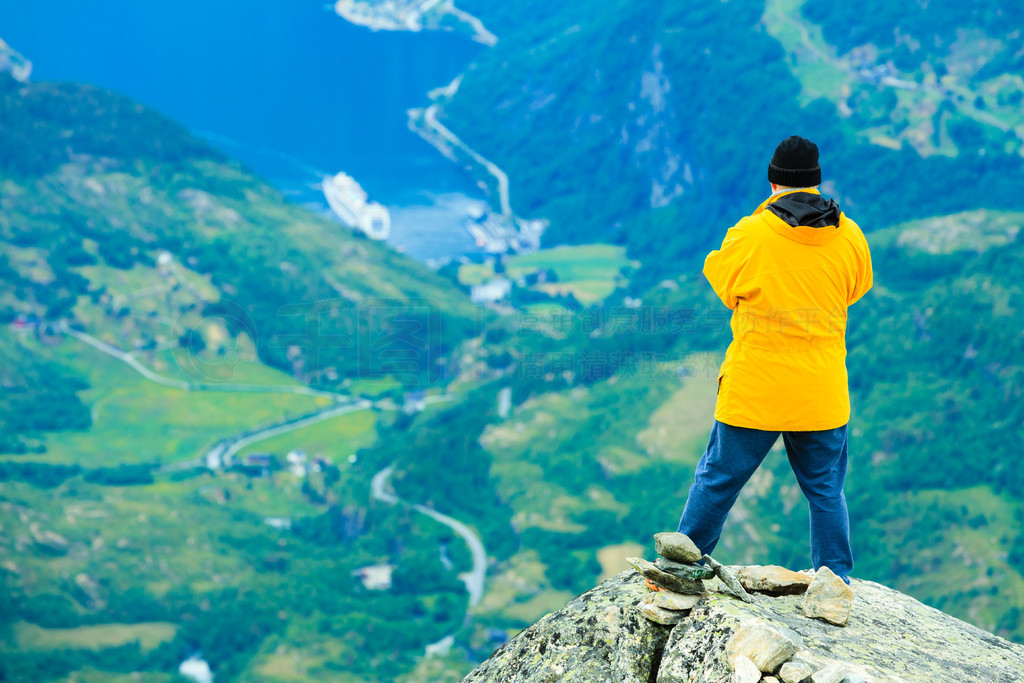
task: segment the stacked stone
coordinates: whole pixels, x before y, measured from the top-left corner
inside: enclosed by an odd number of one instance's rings
[[[714,569],[697,564],[703,557],[696,545],[686,535],[675,532],[655,533],[655,550],[659,556],[655,564],[639,558],[628,558],[628,562],[642,575],[662,589],[647,596],[639,603],[638,608],[648,619],[666,625],[677,624],[707,593],[703,580],[714,577]]]

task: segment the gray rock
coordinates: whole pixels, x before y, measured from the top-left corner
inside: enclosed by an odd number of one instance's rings
[[[783,683],[802,683],[811,676],[813,672],[813,668],[804,662],[796,661],[784,663],[779,672],[779,675]]]
[[[660,556],[655,562],[655,566],[664,571],[685,578],[692,580],[698,580],[711,579],[716,575],[711,567],[694,564],[681,563],[670,560]]]
[[[738,580],[730,570],[712,558],[708,555],[704,555],[704,560],[714,571],[716,575],[723,583],[727,588],[729,593],[745,602],[751,602],[752,600]]]
[[[465,678],[464,682],[511,683],[536,683],[540,681],[569,681],[580,683],[595,681],[614,681],[618,683],[648,683],[671,629],[651,622],[633,608],[649,592],[635,572],[628,570],[577,597],[560,610],[544,617],[502,646]]]
[[[702,596],[677,594],[670,591],[661,591],[648,594],[637,604],[637,608],[644,617],[656,623],[669,626],[674,625],[681,621],[700,600]]]
[[[649,598],[653,604],[665,609],[676,611],[688,611],[695,607],[704,596],[698,595],[688,595],[680,594],[669,591],[661,591],[650,594],[645,600]]]
[[[779,679],[773,676],[765,676],[763,680],[764,682],[765,683],[779,683]]]
[[[856,668],[843,674],[847,679],[876,683],[934,683],[938,681],[1019,681],[1024,667],[1024,646],[1014,644],[924,605],[906,595],[871,582],[853,579],[853,610],[854,618],[842,629],[802,615],[802,596],[756,597],[748,604],[722,594],[709,593],[675,627],[662,626],[645,619],[635,607],[648,594],[640,577],[631,570],[610,579],[517,635],[464,680],[476,683],[547,683],[555,681],[637,683],[719,683],[732,679],[734,669],[725,654],[726,645],[745,620],[760,619],[775,627],[793,629],[804,643],[790,662],[810,664],[810,671],[822,673],[837,660]],[[778,675],[786,683],[791,670],[784,667]]]
[[[812,576],[807,574],[792,571],[779,566],[770,565],[768,566],[747,566],[739,569],[737,577],[742,586],[748,591],[766,593],[773,596],[805,593],[812,580]]]
[[[662,532],[654,535],[656,553],[661,556],[679,563],[696,563],[702,559],[702,553],[687,535],[677,532]]]
[[[807,617],[822,619],[830,623],[844,627],[848,621],[852,607],[853,591],[843,580],[838,577],[827,567],[822,566],[816,573],[804,596],[802,607],[804,613]]]
[[[706,591],[702,582],[683,578],[666,572],[658,568],[652,563],[640,558],[627,558],[627,562],[645,577],[661,587],[677,593],[703,595]]]
[[[761,678],[761,672],[753,662],[748,658],[742,655],[739,655],[734,658],[733,663],[734,672],[733,679],[733,683],[758,683]]]
[[[799,635],[795,639],[787,633],[788,629],[778,627],[759,619],[744,621],[735,631],[726,646],[726,655],[730,659],[740,656],[746,656],[764,673],[774,673],[799,650]]]
[[[823,653],[802,649],[795,654],[791,661],[797,663],[805,664],[812,672],[820,670],[831,664],[834,660]]]
[[[637,610],[647,619],[658,624],[669,626],[673,626],[686,617],[687,612],[679,610],[673,610],[667,609],[658,605],[652,600],[646,598],[637,604]]]
[[[812,683],[867,683],[866,675],[863,670],[847,662],[837,661],[831,664],[824,669],[813,674],[811,678]]]

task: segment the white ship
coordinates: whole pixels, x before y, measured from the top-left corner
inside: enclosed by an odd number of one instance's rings
[[[376,202],[368,202],[366,193],[356,180],[344,173],[324,177],[321,185],[323,193],[332,211],[347,225],[366,234],[370,238],[376,240],[385,240],[390,236],[391,222],[390,215],[386,207]]]
[[[10,73],[14,79],[20,82],[27,82],[31,73],[33,67],[32,63],[23,56],[8,45],[4,40],[0,39],[0,72],[5,71]]]

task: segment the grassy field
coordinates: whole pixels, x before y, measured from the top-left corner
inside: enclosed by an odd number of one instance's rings
[[[58,347],[37,349],[79,372],[92,387],[81,395],[92,411],[93,427],[85,432],[71,432],[48,434],[45,441],[47,452],[43,459],[56,463],[76,463],[86,466],[110,466],[124,463],[157,462],[165,463],[197,457],[216,441],[254,428],[312,412],[327,405],[324,399],[297,395],[188,392],[159,385],[144,378],[122,362],[71,339],[65,339]]]
[[[505,264],[507,275],[513,279],[542,270],[551,270],[557,277],[557,282],[536,284],[537,289],[552,295],[572,295],[583,304],[600,302],[628,280],[627,270],[640,268],[640,262],[626,258],[625,247],[606,244],[590,244],[588,245],[560,246],[531,253],[507,257]],[[494,276],[493,267],[487,264],[465,264],[459,268],[459,282],[468,286],[481,283]]]
[[[691,355],[686,362],[692,373],[672,395],[669,399],[651,413],[645,428],[637,433],[636,441],[645,451],[644,461],[650,457],[694,463],[704,451],[714,419],[717,385],[717,375],[722,356],[717,353]],[[624,459],[615,464],[627,470],[643,466],[643,461]]]
[[[974,81],[976,65],[960,59],[965,54],[982,55],[995,48],[991,39],[977,31],[964,31],[956,49],[940,48],[949,51],[930,62],[949,72],[940,79],[930,67],[907,73],[887,71],[885,77],[876,82],[858,75],[862,64],[869,67],[889,63],[887,53],[879,55],[876,45],[868,45],[861,56],[852,52],[839,56],[835,47],[827,42],[821,27],[805,18],[802,11],[807,0],[768,0],[762,19],[765,30],[784,48],[789,68],[802,86],[801,98],[803,105],[821,97],[835,104],[841,116],[848,119],[856,113],[875,112],[855,120],[860,128],[853,131],[876,145],[899,149],[905,142],[923,155],[957,156],[959,149],[946,130],[949,122],[970,120],[990,130],[1006,132],[1022,126],[1021,108],[1010,104],[1009,94],[1024,91],[1024,82],[1018,74],[1003,74],[984,82]],[[1018,136],[1008,139],[1006,151],[1024,153]]]
[[[303,386],[290,374],[268,366],[259,361],[252,343],[248,336],[243,334],[236,339],[230,339],[230,349],[222,354],[208,350],[196,355],[180,347],[157,352],[150,356],[144,353],[137,353],[136,357],[148,367],[160,375],[184,381],[211,384],[227,383],[266,386]]]
[[[128,624],[105,624],[67,629],[54,629],[44,628],[28,622],[21,621],[13,624],[14,640],[17,648],[21,650],[40,651],[67,649],[100,649],[138,642],[143,650],[151,650],[163,643],[173,640],[178,629],[177,625],[163,622]]]
[[[84,669],[74,673],[70,676],[53,683],[186,683],[189,679],[184,679],[176,674],[147,672],[133,672],[128,674]]]
[[[246,671],[237,680],[241,683],[304,683],[315,680],[336,680],[342,683],[363,683],[364,679],[349,675],[328,666],[329,661],[339,661],[345,651],[345,644],[337,639],[324,636],[311,638],[306,628],[299,628],[299,624],[293,624],[288,633],[268,640],[261,648]]]
[[[376,439],[377,413],[367,410],[346,415],[322,422],[254,444],[242,450],[241,455],[256,452],[284,455],[292,450],[302,450],[311,456],[321,455],[337,463],[341,463],[361,448],[370,446]]]
[[[977,210],[949,215],[932,217],[897,225],[871,234],[872,247],[896,246],[933,255],[949,254],[961,251],[982,252],[994,247],[1004,246],[1014,241],[1024,224],[1024,213],[986,210]]]
[[[958,490],[931,490],[901,493],[888,499],[875,522],[861,533],[879,534],[887,546],[901,548],[903,563],[913,562],[911,571],[904,571],[892,586],[940,609],[949,610],[953,604],[967,605],[967,612],[956,615],[988,631],[996,631],[1008,605],[1024,605],[1024,577],[1020,568],[1008,564],[1007,556],[1012,539],[1005,535],[994,538],[993,529],[1014,529],[1019,523],[1019,507],[1011,499],[997,494],[988,487],[981,486]],[[864,565],[874,565],[871,557],[861,558]],[[922,535],[922,526],[931,530]]]
[[[597,557],[602,569],[601,575],[597,579],[603,581],[620,573],[629,567],[626,558],[631,557],[645,557],[650,555],[650,548],[637,543],[629,542],[607,546],[598,551]]]
[[[806,0],[767,0],[762,20],[767,32],[781,44],[787,53],[789,66],[802,85],[801,99],[804,105],[821,97],[837,103],[847,95],[845,85],[850,75],[837,64],[835,49],[826,42],[819,27],[803,20],[800,11]]]

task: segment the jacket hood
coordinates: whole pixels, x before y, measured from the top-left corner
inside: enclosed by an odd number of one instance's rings
[[[820,195],[816,190],[803,190],[780,194],[771,198],[761,206],[761,215],[777,233],[800,242],[811,244],[823,244],[834,238],[840,230],[842,213],[837,203]]]

